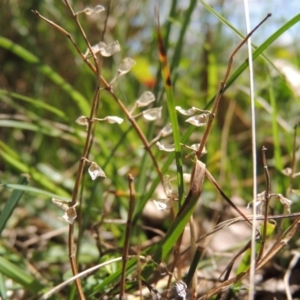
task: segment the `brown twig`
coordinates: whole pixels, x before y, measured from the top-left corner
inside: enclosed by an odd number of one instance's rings
[[[128,259],[128,255],[130,242],[130,237],[132,225],[132,220],[134,209],[135,197],[135,193],[133,181],[134,179],[132,175],[128,173],[129,193],[130,191],[129,205],[126,230],[125,235],[122,264],[122,270],[120,284],[120,292],[119,299],[122,300],[124,299],[125,291],[126,268],[126,264]]]
[[[169,268],[169,275],[168,282],[166,287],[167,291],[167,293],[166,297],[168,298],[171,291],[171,289],[170,289],[173,277],[173,273],[175,268],[179,263],[180,259],[180,247],[182,242],[183,234],[184,233],[182,233],[176,242],[175,248],[173,252],[173,256],[174,256],[172,264]],[[180,278],[180,275],[177,276]],[[180,274],[180,271],[179,272]]]
[[[205,173],[206,177],[213,185],[216,189],[227,202],[236,212],[240,215],[252,226],[252,224],[244,213],[239,209],[236,206],[230,199],[230,198],[226,196],[226,195],[222,190],[221,188],[213,177],[207,169],[206,169]]]
[[[98,99],[100,99],[100,95],[101,91],[100,87],[101,83],[100,79],[101,77],[102,63],[102,58],[101,54],[96,56],[95,54],[92,50],[91,46],[81,25],[76,14],[74,12],[72,8],[68,2],[67,5],[72,15],[76,22],[77,26],[78,26],[83,37],[93,58],[96,67],[97,81],[99,85],[99,92]],[[78,259],[83,233],[85,229],[82,225],[82,206],[83,198],[84,184],[81,185],[81,190],[79,200],[80,206],[79,204],[79,209],[78,227],[79,227],[77,240],[78,248],[77,255],[77,259]],[[97,126],[97,122],[95,122],[92,128],[91,139],[87,152],[87,157],[88,157],[91,151],[92,147],[94,143],[94,139]],[[103,41],[104,37],[106,30],[106,25],[109,15],[109,9],[106,15],[105,24],[105,26],[102,35],[102,39]],[[95,109],[94,107],[95,115],[98,110],[100,101],[95,102]]]
[[[292,187],[294,176],[294,175],[296,172],[296,165],[297,161],[296,157],[297,141],[297,134],[298,124],[296,124],[294,128],[294,132],[293,147],[292,165],[291,169],[290,180],[287,195],[288,197],[291,191],[292,191]]]
[[[109,0],[107,5],[106,12],[107,10],[106,17],[104,23],[104,27],[102,32],[102,36],[101,37],[103,41],[104,39],[107,28],[108,19],[110,14],[111,6],[111,0]]]
[[[269,203],[271,197],[270,193],[271,189],[270,182],[270,176],[268,170],[267,162],[266,161],[266,157],[265,153],[267,149],[263,145],[262,149],[262,153],[263,165],[265,174],[266,182],[266,189],[264,195],[265,204],[264,207],[265,207],[264,214],[265,217],[263,223],[263,229],[261,245],[259,253],[257,259],[257,261],[259,261],[263,255],[264,248],[267,232],[268,219]]]
[[[220,282],[223,275],[224,273],[224,279],[222,280],[223,282],[227,280],[228,280],[230,274],[233,266],[238,257],[244,253],[247,249],[250,249],[251,245],[251,240],[247,242],[247,243],[243,248],[239,250],[237,254],[235,254],[228,265],[225,269],[221,274],[219,277]]]
[[[297,141],[297,134],[298,124],[296,124],[294,130],[294,134],[293,149],[292,166],[292,174],[294,175],[296,172],[296,164],[297,160],[296,157]],[[292,180],[290,184],[292,187]],[[292,176],[291,180],[293,178]]]
[[[190,230],[191,246],[190,257],[194,257],[196,252],[196,235],[194,221],[193,216],[191,216],[189,223]],[[192,295],[195,295],[197,292],[197,276],[196,271],[194,275],[193,275],[191,287],[192,293]],[[193,298],[194,300],[194,297]]]
[[[236,260],[248,249],[250,249],[251,245],[251,241],[249,241],[243,248],[239,250],[237,254],[235,255],[234,256],[230,262],[222,273],[219,277],[219,280],[223,282],[225,282],[227,281],[229,277],[233,266]],[[223,290],[221,291],[216,298],[216,300],[217,300],[221,299]],[[221,278],[223,276],[224,273],[224,278],[222,281]]]
[[[209,135],[216,112],[220,101],[224,91],[231,69],[234,57],[239,50],[247,41],[252,34],[272,15],[268,14],[253,30],[249,33],[235,49],[232,53],[229,59],[226,72],[223,80],[220,84],[219,89],[216,95],[211,112],[211,116],[208,121],[205,131],[201,140],[199,148],[196,153],[198,160],[201,156]]]
[[[78,193],[82,179],[84,169],[85,165],[85,158],[87,158],[91,144],[92,130],[92,123],[91,121],[95,115],[99,100],[100,90],[100,86],[98,85],[94,93],[90,114],[89,123],[83,152],[79,164],[71,201],[71,205],[75,205],[78,197]],[[93,52],[85,34],[77,18],[77,16],[74,12],[68,1],[65,2],[71,13],[83,36],[94,59],[95,67],[85,58],[83,54],[78,47],[76,43],[72,37],[68,32],[61,27],[41,15],[40,15],[38,11],[33,11],[37,16],[44,20],[58,30],[68,37],[74,46],[77,51],[83,59],[89,66],[94,68],[94,71],[97,76],[99,74],[99,70],[96,56]],[[72,272],[74,276],[78,274],[76,258],[76,254],[74,238],[74,224],[70,224],[69,227],[68,243],[70,264],[72,269]],[[76,278],[75,282],[79,295],[80,299],[85,299],[80,280]]]
[[[97,60],[97,58],[88,40],[84,30],[83,29],[79,21],[78,20],[78,16],[74,11],[68,0],[66,0],[64,1],[76,23],[79,29],[81,34],[85,41],[86,45],[87,45],[90,52],[91,53],[94,60],[94,64],[96,68],[96,73],[98,76],[96,77],[99,77],[99,70]],[[87,61],[86,58],[85,61]],[[77,48],[77,45],[76,46]]]
[[[48,19],[43,16],[36,10],[32,10],[33,13],[37,16],[45,21],[50,25],[54,27],[55,29],[59,31],[63,34],[70,40],[74,47],[77,51],[83,60],[95,74],[96,72],[96,70],[92,64],[84,55],[78,47],[76,43],[71,34],[61,27],[52,21]],[[93,51],[92,54],[93,56]],[[91,52],[91,49],[90,50]]]

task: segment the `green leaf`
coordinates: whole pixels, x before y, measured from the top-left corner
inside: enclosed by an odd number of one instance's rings
[[[184,189],[183,180],[182,154],[180,140],[180,134],[178,120],[177,116],[177,112],[175,108],[175,102],[172,83],[171,80],[171,76],[170,69],[168,63],[167,55],[163,41],[160,28],[159,22],[157,26],[158,42],[159,54],[159,58],[161,65],[161,70],[162,76],[164,83],[164,89],[166,94],[168,111],[170,120],[172,127],[173,136],[175,149],[175,158],[177,170],[177,183],[178,187],[179,203],[182,204],[183,200]]]
[[[19,45],[8,39],[4,37],[0,36],[0,47],[10,51],[21,58],[25,61],[36,66],[39,70],[42,73],[51,80],[71,97],[77,105],[80,110],[82,114],[87,115],[89,114],[89,109],[90,105],[86,98],[77,91],[68,83],[57,73],[50,67],[41,63],[41,61],[34,55]]]
[[[14,190],[9,198],[5,204],[5,205],[1,213],[0,224],[0,237],[2,233],[2,232],[5,227],[6,224],[13,212],[19,201],[23,195],[24,193],[24,191],[20,190]],[[25,176],[21,176],[18,181],[18,184],[22,186],[23,185],[27,185],[28,183],[27,177]]]
[[[7,96],[20,100],[24,101],[25,103],[29,103],[33,105],[34,107],[38,108],[42,108],[53,113],[58,116],[63,118],[66,119],[66,116],[64,112],[59,109],[56,108],[43,102],[41,99],[36,99],[24,96],[17,93],[10,92],[3,90],[0,89],[0,98],[2,94],[3,95]]]
[[[11,279],[15,282],[18,283],[28,291],[35,293],[39,292],[44,287],[42,284],[29,274],[25,272],[15,264],[9,261],[2,257],[0,257],[0,273],[7,277]]]
[[[5,284],[5,276],[4,278],[3,274],[0,273],[0,298],[4,300],[8,299],[6,295],[7,295],[7,292]]]
[[[39,195],[44,195],[48,197],[55,198],[66,201],[70,201],[70,197],[64,197],[60,195],[53,193],[40,189],[34,187],[21,185],[19,184],[11,184],[7,183],[2,185],[3,187],[12,189],[25,192],[33,193]]]
[[[31,168],[21,161],[20,157],[9,147],[4,143],[0,141],[0,150],[1,156],[4,160],[17,169],[22,173],[27,173],[38,183],[42,186],[43,186],[48,190],[59,194],[62,196],[70,197],[70,196],[65,190],[61,188],[55,183],[51,182],[49,177],[38,171],[34,168]]]

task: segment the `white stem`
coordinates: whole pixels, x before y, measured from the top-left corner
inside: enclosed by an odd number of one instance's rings
[[[255,293],[255,278],[256,242],[255,244],[256,236],[256,232],[257,224],[256,217],[257,213],[256,208],[257,183],[257,179],[256,168],[257,170],[256,161],[257,161],[256,154],[256,133],[255,110],[254,88],[252,55],[251,37],[249,37],[247,42],[248,48],[249,73],[250,89],[251,111],[251,121],[252,143],[252,151],[253,173],[253,214],[251,242],[251,263],[250,267],[249,290],[249,295],[248,299],[253,300]],[[244,7],[246,27],[247,34],[251,31],[250,26],[249,13],[248,0],[244,0]]]

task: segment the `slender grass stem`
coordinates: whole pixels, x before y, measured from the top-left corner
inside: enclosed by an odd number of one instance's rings
[[[120,294],[119,298],[120,300],[124,299],[125,291],[126,268],[126,264],[128,259],[128,255],[130,243],[130,239],[132,224],[132,218],[134,210],[135,194],[133,181],[134,179],[132,175],[128,174],[129,189],[130,195],[129,202],[129,206],[128,213],[126,230],[125,235],[124,249],[123,251],[122,270],[120,284]]]

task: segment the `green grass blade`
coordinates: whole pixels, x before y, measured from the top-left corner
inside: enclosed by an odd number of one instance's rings
[[[5,183],[0,186],[2,186],[9,189],[12,189],[20,191],[27,192],[39,195],[43,195],[47,197],[55,198],[59,198],[61,200],[70,201],[70,197],[64,197],[58,194],[52,193],[44,190],[29,186],[25,186],[20,184],[13,184]]]
[[[194,194],[188,200],[188,195],[186,199],[184,205],[188,204],[183,211],[179,214],[177,216],[174,221],[169,228],[165,236],[154,249],[154,246],[146,251],[148,255],[152,255],[153,260],[157,265],[163,261],[167,261],[168,256],[170,252],[174,247],[178,239],[182,233],[190,218],[193,213],[200,196],[199,194]],[[143,269],[142,276],[147,279],[153,272],[153,268],[157,267],[153,264],[149,264]],[[197,178],[197,180],[201,180],[203,184],[204,177],[200,178]],[[155,251],[153,255],[153,251]]]
[[[56,184],[50,181],[50,178],[46,176],[42,173],[33,168],[28,167],[25,163],[22,162],[16,153],[12,151],[9,147],[2,142],[0,140],[0,154],[3,159],[15,168],[18,169],[19,172],[23,173],[27,173],[39,184],[44,187],[49,191],[56,193],[57,193],[63,196],[70,197],[70,196],[65,190],[61,188]]]
[[[169,67],[167,59],[167,54],[164,46],[159,23],[158,24],[157,32],[158,34],[159,58],[161,65],[161,70],[162,76],[164,83],[164,88],[166,93],[167,103],[168,110],[170,119],[172,126],[174,143],[175,147],[175,156],[177,171],[177,179],[179,199],[179,203],[183,203],[183,195],[184,191],[183,180],[182,157],[181,150],[180,138],[179,127],[177,116],[177,112],[175,108],[175,102],[173,93],[173,89],[171,81],[171,76]]]
[[[6,224],[13,212],[19,201],[23,195],[24,193],[24,191],[20,190],[13,190],[12,194],[11,195],[7,201],[1,213],[0,224],[0,237],[2,233],[2,232],[5,227]],[[18,181],[18,184],[22,186],[28,184],[28,181],[26,177],[25,176],[21,176]]]
[[[2,257],[0,257],[0,273],[7,277],[11,279],[15,282],[21,285],[24,289],[33,293],[36,293],[40,291],[44,286],[32,276],[25,272],[15,264],[9,261]]]
[[[4,37],[0,36],[0,47],[10,51],[21,58],[25,61],[36,66],[39,70],[42,73],[52,81],[71,97],[77,105],[80,110],[82,114],[87,115],[89,114],[89,104],[86,98],[77,91],[69,84],[58,74],[50,67],[41,63],[39,59],[34,55],[19,45],[16,44],[10,40]]]
[[[176,16],[177,12],[177,6],[178,0],[173,0],[171,6],[169,14],[169,20],[174,18]],[[169,21],[166,26],[165,35],[165,39],[164,41],[167,48],[169,44],[169,34],[170,36],[172,22]]]
[[[188,273],[186,277],[186,281],[185,281],[188,286],[189,286],[192,281],[192,279],[194,275],[197,270],[199,261],[200,261],[201,257],[201,256],[203,253],[200,248],[199,246],[196,250],[195,254],[190,265]]]
[[[7,298],[8,300],[7,296],[7,292],[5,284],[5,278],[0,272],[0,299],[6,300]]]
[[[61,135],[61,132],[55,131],[54,130],[50,131],[49,129],[41,127],[36,124],[31,123],[23,121],[7,120],[0,120],[0,127],[6,127],[17,128],[19,129],[32,131],[42,133],[46,135],[52,136],[56,136],[56,137]]]
[[[162,241],[158,245],[154,255],[153,256],[153,260],[158,263],[162,262],[160,261],[165,261],[169,253],[173,248],[184,229],[194,211],[195,205],[196,205],[199,198],[199,196],[191,198],[186,210],[178,217],[175,220],[171,225],[168,230]]]
[[[184,45],[184,38],[189,24],[191,20],[191,16],[193,12],[197,2],[197,0],[191,0],[188,8],[185,12],[184,19],[180,32],[179,36],[174,52],[170,69],[171,69],[171,72],[177,67],[180,61],[181,57],[181,52]]]
[[[88,296],[91,297],[97,293],[101,292],[106,287],[113,284],[114,283],[120,279],[122,269],[120,268],[117,270],[112,274],[106,278],[99,284],[94,287],[91,295]],[[128,260],[128,262],[126,268],[127,272],[129,273],[130,270],[136,270],[137,259],[135,258]]]
[[[273,87],[270,76],[268,73],[267,76],[268,82],[270,103],[272,107],[272,112],[271,117],[272,115],[272,133],[274,144],[274,151],[275,165],[276,169],[280,171],[283,170],[282,154],[281,151],[279,136],[279,130],[277,120],[277,114],[278,114],[277,110],[276,99],[275,99]]]
[[[267,75],[269,95],[270,100],[270,104],[272,108],[271,118],[272,126],[272,139],[274,143],[274,165],[277,171],[274,177],[276,177],[276,181],[278,185],[277,189],[279,193],[285,194],[287,190],[289,183],[289,178],[281,173],[284,168],[282,157],[283,157],[281,144],[279,127],[277,119],[279,114],[277,107],[274,90],[271,78],[269,72]],[[276,208],[280,210],[281,203],[277,201]]]
[[[51,112],[60,117],[66,119],[66,116],[64,112],[48,104],[44,103],[43,102],[42,100],[38,99],[36,99],[24,96],[17,93],[10,92],[3,90],[0,89],[0,98],[2,94],[3,95],[7,96],[20,100],[24,101],[24,102],[32,104],[33,106],[37,108],[41,108]]]
[[[77,143],[78,141],[77,137],[76,137],[72,134],[66,130],[59,128],[59,122],[57,127],[56,124],[50,123],[45,120],[31,120],[36,123],[34,123],[22,121],[12,120],[4,119],[6,120],[0,120],[0,128],[4,127],[13,128],[17,128],[22,130],[26,130],[35,132],[40,133],[47,136],[54,137],[58,137],[64,140],[74,142],[72,143]],[[69,131],[72,131],[73,127],[72,129]]]

